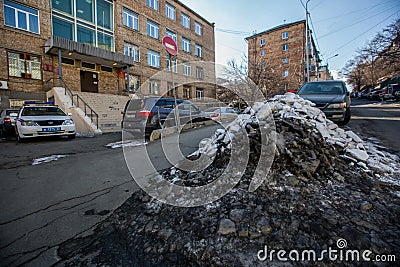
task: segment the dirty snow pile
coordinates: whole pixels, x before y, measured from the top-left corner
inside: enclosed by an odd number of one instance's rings
[[[216,158],[204,171],[188,172],[173,168],[162,172],[164,178],[179,185],[200,186],[215,181],[228,165],[235,141],[248,137],[250,144],[250,153],[247,168],[239,183],[224,197],[207,205],[194,208],[180,208],[161,203],[142,192],[136,192],[106,220],[95,229],[93,235],[68,241],[60,246],[58,255],[66,266],[89,265],[158,266],[286,266],[275,257],[271,261],[260,261],[257,257],[258,252],[268,246],[268,250],[314,250],[318,253],[329,248],[338,249],[336,245],[339,238],[347,241],[347,249],[363,251],[367,249],[376,254],[394,255],[399,259],[400,243],[400,191],[398,157],[389,153],[380,151],[371,143],[365,142],[352,132],[344,130],[325,118],[324,114],[311,103],[293,94],[284,94],[262,103],[256,103],[227,127],[227,130],[219,130],[209,140],[202,143],[196,157],[202,154]],[[274,144],[274,149],[265,153],[274,153],[273,162],[264,182],[253,193],[248,190],[256,169],[263,152],[262,145]],[[352,261],[330,261],[326,259],[318,262],[288,262],[289,265],[348,266],[355,265]]]

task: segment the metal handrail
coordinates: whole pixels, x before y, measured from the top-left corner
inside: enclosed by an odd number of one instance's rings
[[[89,117],[92,123],[94,124],[93,116],[95,119],[95,124],[97,129],[99,129],[98,123],[99,119],[98,120],[99,117],[97,113],[84,101],[84,99],[77,94],[72,93],[72,92],[68,87],[65,82],[65,81],[62,80],[62,83],[63,81],[65,92],[64,90],[65,95],[69,95],[72,101],[72,105],[77,105],[75,106],[79,108],[79,102],[80,100],[83,104],[84,105],[83,110],[85,114],[85,116]],[[74,101],[74,97],[76,97],[76,102]],[[88,111],[88,109],[90,111],[90,115]]]

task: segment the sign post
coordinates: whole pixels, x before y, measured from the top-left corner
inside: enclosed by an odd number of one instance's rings
[[[178,52],[178,48],[176,43],[173,38],[170,37],[170,36],[166,36],[162,38],[162,43],[164,47],[168,53],[169,57],[169,69],[171,72],[172,84],[172,88],[173,92],[175,91],[173,78],[172,61],[172,56],[177,56]],[[179,132],[180,124],[179,112],[175,93],[174,92],[175,112],[174,116],[176,122],[177,132]]]

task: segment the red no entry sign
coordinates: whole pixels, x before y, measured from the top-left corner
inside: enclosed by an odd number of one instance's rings
[[[176,56],[178,52],[178,50],[176,42],[169,36],[165,36],[164,38],[163,36],[162,42],[163,46],[164,46],[168,53],[174,56]]]

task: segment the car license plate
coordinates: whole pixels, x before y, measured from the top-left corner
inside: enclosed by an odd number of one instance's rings
[[[48,128],[43,128],[42,131],[45,132],[52,132],[61,131],[61,127],[50,127]]]

